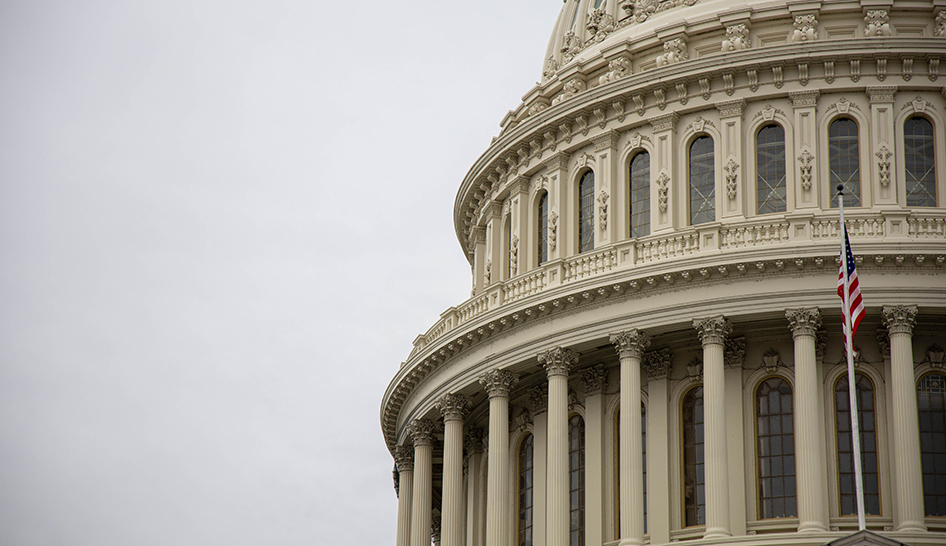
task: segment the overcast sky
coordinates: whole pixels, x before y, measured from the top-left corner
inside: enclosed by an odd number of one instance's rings
[[[396,508],[392,464],[378,425],[381,395],[417,336],[470,294],[470,273],[452,228],[452,204],[462,177],[498,131],[498,121],[537,80],[560,0],[397,1],[93,0],[84,1],[0,0],[0,545],[394,545]]]

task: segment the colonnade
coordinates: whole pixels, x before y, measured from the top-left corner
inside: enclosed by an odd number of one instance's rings
[[[479,511],[482,499],[470,484],[464,492],[464,421],[471,403],[463,396],[450,392],[436,404],[443,417],[443,469],[439,535],[441,546],[512,546],[510,519],[514,511],[510,464],[509,393],[519,378],[507,370],[491,370],[479,379],[489,399],[487,482],[485,501],[485,543],[478,534]],[[737,479],[729,474],[735,445],[727,432],[727,407],[742,388],[742,374],[728,374],[724,351],[733,326],[727,318],[719,316],[692,321],[703,347],[702,383],[704,388],[706,520],[703,538],[717,538],[745,534],[745,499]],[[798,522],[797,532],[822,532],[830,529],[826,501],[825,440],[821,420],[822,379],[817,367],[816,336],[822,320],[818,308],[787,309],[785,315],[794,340],[794,417]],[[619,479],[621,546],[645,543],[641,402],[642,371],[649,375],[649,404],[667,404],[669,359],[643,360],[651,338],[643,330],[631,329],[609,337],[620,357],[620,409]],[[924,531],[925,527],[912,341],[917,307],[898,305],[883,308],[883,319],[889,335],[892,391],[892,441],[896,448],[891,475],[896,505],[896,531]],[[545,516],[535,518],[537,545],[565,546],[569,545],[568,377],[579,358],[570,348],[555,347],[537,356],[548,378],[546,418],[533,424],[547,426],[545,449],[536,449],[535,470],[545,476],[536,482],[536,493],[544,495]],[[397,546],[430,546],[432,511],[432,451],[438,424],[428,419],[416,419],[408,426],[413,446],[398,446],[399,493]],[[681,524],[672,522],[668,508],[674,497],[666,483],[670,464],[666,442],[649,441],[648,490],[650,544],[670,543],[670,530]],[[667,438],[672,427],[665,418],[652,421],[648,411],[648,438]],[[481,458],[481,430],[466,430],[468,457]],[[585,544],[599,546],[602,540],[600,529]],[[601,381],[595,395],[601,396]]]

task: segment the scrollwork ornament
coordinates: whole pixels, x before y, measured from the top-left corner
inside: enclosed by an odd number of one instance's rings
[[[890,36],[891,32],[888,13],[886,9],[876,9],[874,10],[868,10],[864,20],[866,24],[865,33],[865,37],[873,37]]]
[[[915,319],[918,309],[915,305],[910,306],[906,305],[896,305],[894,306],[884,306],[882,310],[884,324],[888,329],[889,335],[900,334],[912,335]]]
[[[558,215],[554,210],[549,212],[548,219],[548,245],[550,251],[554,251],[556,247],[557,221]]]
[[[608,202],[609,196],[606,190],[602,188],[597,200],[599,204],[599,225],[602,232],[606,231],[608,219]]]
[[[727,184],[727,194],[730,200],[735,200],[737,193],[737,184],[738,170],[739,166],[733,158],[730,158],[728,162],[724,167]]]
[[[722,44],[722,51],[736,51],[750,48],[749,35],[749,30],[745,24],[742,23],[726,26],[726,37]]]
[[[468,399],[462,395],[452,393],[448,393],[439,400],[436,405],[437,409],[441,411],[444,421],[458,420],[462,421],[468,413],[470,408],[470,403]]]
[[[658,205],[660,212],[664,213],[667,212],[668,206],[668,189],[670,178],[665,172],[662,172],[657,180],[658,188]]]
[[[794,16],[794,30],[789,38],[792,43],[815,41],[817,37],[815,28],[818,22],[816,18],[815,14],[804,14]]]
[[[880,182],[883,187],[888,187],[890,183],[890,164],[891,166],[890,158],[892,154],[884,144],[881,147],[875,155],[879,158],[878,165]]]
[[[933,34],[937,37],[946,37],[946,10],[941,10],[937,15],[934,21],[934,29]]]
[[[603,365],[598,365],[584,370],[581,375],[581,380],[586,396],[601,394],[607,386],[607,373]]]
[[[800,166],[800,175],[803,189],[806,191],[810,191],[812,183],[812,164],[814,157],[806,148],[798,157],[798,159]]]
[[[641,358],[643,351],[649,347],[651,340],[650,336],[645,332],[637,328],[610,335],[610,341],[616,348],[620,359],[633,358]]]
[[[716,316],[703,319],[697,319],[693,321],[693,326],[696,330],[703,345],[715,344],[724,345],[727,337],[732,331],[732,326],[730,321],[722,316]]]
[[[407,472],[413,470],[414,462],[414,450],[413,446],[397,446],[395,450],[395,456],[398,472]]]
[[[785,316],[788,321],[793,337],[806,336],[815,336],[822,323],[820,312],[819,308],[799,308],[797,309],[789,309],[785,311]]]
[[[491,370],[482,375],[479,379],[480,384],[485,387],[489,398],[498,397],[508,397],[511,387],[518,382],[518,376],[506,370]]]
[[[414,419],[409,426],[409,433],[411,434],[415,448],[419,446],[433,446],[434,440],[434,434],[437,428],[434,421],[427,419]]]
[[[666,378],[670,371],[672,362],[672,352],[667,347],[659,350],[651,351],[645,354],[643,360],[643,367],[651,379],[661,379]]]
[[[538,356],[538,360],[544,367],[549,378],[561,375],[567,377],[572,367],[577,361],[577,356],[571,349],[560,347],[556,347],[545,352]]]
[[[828,334],[826,330],[821,329],[816,332],[815,354],[817,360],[823,360],[827,348]]]

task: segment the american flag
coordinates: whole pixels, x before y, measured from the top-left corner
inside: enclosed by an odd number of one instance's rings
[[[855,260],[850,245],[848,234],[844,225],[844,243],[846,255],[847,269],[849,281],[849,304],[850,302],[849,314],[852,318],[851,338],[852,340],[860,322],[866,315],[863,305],[862,298],[859,289],[859,284],[855,266]],[[843,302],[844,296],[844,260],[842,256],[839,272],[837,291]],[[845,334],[848,328],[846,326],[844,330]]]

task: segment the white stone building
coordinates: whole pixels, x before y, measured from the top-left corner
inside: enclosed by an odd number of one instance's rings
[[[845,210],[867,312],[855,338],[869,529],[908,544],[946,544],[946,78],[938,69],[946,54],[946,1],[824,0],[778,2],[742,0],[565,0],[542,65],[543,78],[502,121],[501,132],[461,182],[454,209],[455,230],[473,269],[472,297],[447,311],[422,335],[386,390],[380,411],[383,435],[398,467],[398,546],[467,546],[654,544],[822,545],[856,531],[849,415],[837,280],[840,239],[834,186],[843,182],[849,195]]]

